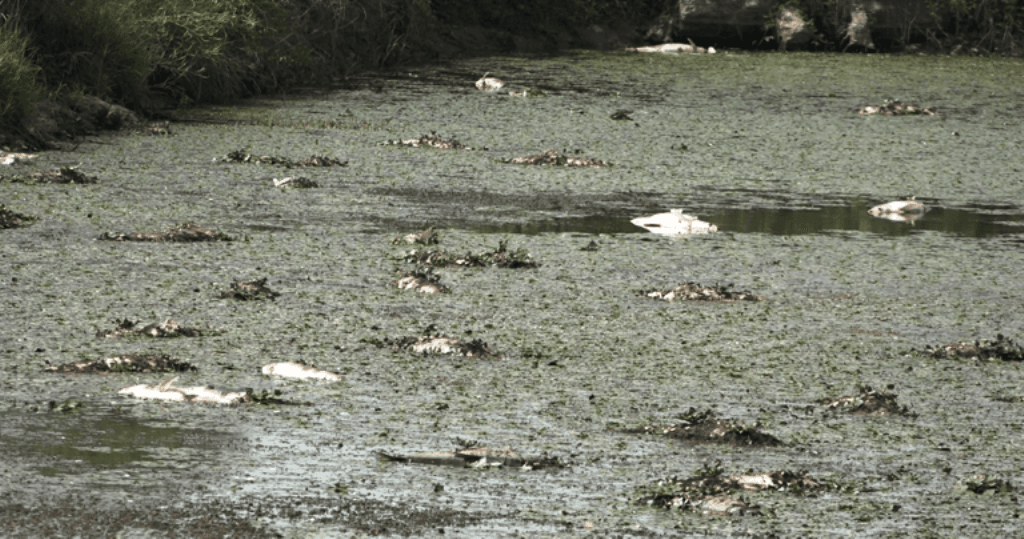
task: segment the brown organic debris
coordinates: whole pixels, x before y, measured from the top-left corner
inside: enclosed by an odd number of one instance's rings
[[[738,447],[766,447],[783,445],[782,441],[771,435],[760,431],[757,423],[749,426],[726,420],[716,419],[714,413],[710,410],[699,411],[695,408],[691,408],[680,416],[681,421],[673,425],[650,425],[634,429],[628,429],[623,432],[634,434],[648,434],[661,435],[677,439],[687,443],[698,444],[710,443],[725,444]]]
[[[449,139],[444,139],[432,131],[430,135],[424,135],[416,139],[394,140],[389,140],[384,143],[386,145],[398,145],[410,147],[429,147],[439,149],[470,150],[474,149],[460,143],[457,139],[453,138]]]
[[[997,359],[1005,361],[1024,361],[1024,348],[1011,339],[997,333],[996,341],[984,340],[977,340],[973,342],[961,342],[940,346],[926,346],[924,352],[936,358],[950,358]]]
[[[982,474],[978,474],[973,476],[965,481],[966,489],[977,494],[985,494],[989,491],[998,494],[1013,492],[1016,490],[1011,483],[1006,480]]]
[[[320,186],[317,182],[309,178],[303,177],[288,177],[280,179],[275,178],[272,180],[275,187],[282,188],[297,188],[302,189],[315,188],[319,188]]]
[[[116,328],[112,330],[104,330],[97,333],[97,337],[106,338],[117,338],[137,336],[145,336],[161,338],[182,337],[196,337],[215,333],[210,330],[202,330],[194,328],[182,327],[174,319],[168,319],[162,324],[152,324],[141,327],[137,327],[139,323],[126,318],[121,320],[115,320]]]
[[[411,251],[403,258],[406,262],[437,267],[484,267],[491,266],[514,269],[530,269],[539,267],[538,263],[534,261],[529,253],[522,248],[515,251],[508,251],[507,240],[499,241],[499,246],[497,250],[488,253],[459,255],[443,251]]]
[[[225,161],[239,163],[251,163],[275,165],[279,165],[291,168],[326,167],[347,166],[348,161],[344,161],[334,158],[315,154],[305,159],[298,161],[294,161],[286,157],[272,156],[260,156],[251,154],[245,150],[237,150],[229,153],[222,159]]]
[[[559,153],[554,150],[550,150],[541,154],[514,158],[505,160],[506,163],[514,164],[537,165],[552,165],[572,167],[597,168],[601,168],[609,165],[609,163],[596,159],[569,156]]]
[[[818,403],[831,409],[844,411],[848,413],[862,415],[892,415],[915,416],[907,407],[898,405],[895,398],[899,395],[881,390],[874,390],[869,386],[863,385],[858,387],[858,394],[854,396],[845,396],[834,399],[823,399]],[[890,385],[887,389],[891,389],[895,386]]]
[[[116,234],[106,232],[97,239],[109,241],[167,242],[185,243],[200,242],[233,241],[232,237],[222,233],[214,232],[195,223],[190,222],[171,228],[166,232],[154,233]]]
[[[693,301],[719,301],[723,302],[744,301],[761,301],[766,298],[747,292],[730,291],[726,287],[718,286],[711,287],[689,282],[672,289],[656,289],[640,291],[640,296],[666,301],[672,301],[678,298]]]
[[[95,184],[99,180],[94,176],[89,176],[81,172],[75,167],[69,166],[54,170],[39,171],[26,175],[16,175],[8,176],[0,175],[0,181],[6,181],[16,183],[45,183],[68,184]]]
[[[165,355],[143,354],[126,354],[122,355],[111,356],[90,361],[82,362],[75,362],[49,367],[48,371],[64,373],[87,373],[128,372],[146,373],[157,372],[185,372],[197,370],[187,361],[177,360]]]
[[[439,235],[432,226],[420,232],[408,234],[394,239],[390,242],[394,245],[409,244],[435,245],[439,243]]]
[[[236,281],[232,283],[230,289],[221,291],[220,298],[241,300],[243,301],[258,300],[266,298],[273,299],[281,295],[265,286],[268,278],[264,278],[247,281]]]
[[[381,340],[374,340],[365,341],[380,347],[389,347],[395,350],[408,350],[420,354],[438,354],[473,357],[490,358],[496,358],[502,355],[494,351],[485,343],[479,339],[466,342],[444,336],[436,332],[436,327],[432,324],[423,330],[423,335],[397,338],[385,338]]]
[[[901,100],[886,99],[882,106],[867,106],[858,110],[859,114],[866,115],[870,115],[875,114],[887,116],[916,115],[938,115],[937,109],[931,108],[922,108],[905,104]]]
[[[22,227],[26,226],[37,219],[32,216],[17,213],[8,209],[4,204],[0,203],[0,229],[6,229]]]
[[[685,479],[674,477],[667,478],[643,489],[636,502],[641,505],[651,505],[668,509],[680,508],[709,515],[731,516],[748,514],[753,515],[759,514],[758,506],[749,504],[733,494],[741,491],[752,492],[765,490],[790,491],[799,494],[806,492],[816,492],[824,489],[821,484],[807,476],[806,472],[777,471],[759,474],[743,474],[724,476],[717,462],[713,467],[707,467],[696,475]]]
[[[429,452],[406,456],[389,454],[384,452],[377,452],[378,457],[383,461],[435,465],[482,469],[495,468],[517,468],[525,471],[551,469],[561,469],[569,466],[556,458],[547,456],[537,457],[529,457],[523,456],[507,448],[501,449],[479,446],[471,446],[452,451],[438,452]]]
[[[430,295],[436,294],[449,293],[450,289],[446,286],[440,283],[440,277],[436,275],[428,268],[425,270],[420,270],[408,272],[397,271],[399,278],[388,285],[403,290],[414,290],[418,292]]]

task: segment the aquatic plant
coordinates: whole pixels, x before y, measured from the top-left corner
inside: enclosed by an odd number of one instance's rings
[[[508,251],[508,240],[500,240],[498,249],[492,252],[477,254],[456,255],[445,251],[411,251],[404,256],[405,262],[427,265],[437,267],[479,267],[494,266],[502,268],[519,269],[530,269],[539,267],[539,265],[526,250],[520,248],[514,251]]]
[[[266,286],[267,278],[262,278],[244,282],[238,281],[233,282],[229,289],[221,292],[219,297],[227,299],[234,299],[242,301],[251,301],[260,300],[266,298],[273,299],[281,295]]]
[[[112,372],[139,372],[143,373],[156,372],[180,372],[195,371],[196,367],[186,360],[178,360],[166,355],[152,354],[125,354],[107,357],[85,362],[75,362],[49,367],[47,371],[63,373],[89,373]]]
[[[137,327],[139,323],[126,318],[119,320],[115,320],[116,328],[112,330],[100,330],[95,336],[102,338],[117,338],[143,336],[162,338],[185,337],[195,337],[218,333],[211,330],[202,330],[194,328],[182,327],[173,319],[166,319],[163,324],[151,324],[141,327]]]
[[[37,219],[35,217],[15,212],[7,208],[4,204],[0,203],[0,230],[26,226]]]
[[[833,410],[841,410],[851,414],[864,415],[891,415],[916,416],[905,406],[898,405],[895,398],[899,395],[882,390],[876,390],[866,385],[857,385],[857,395],[840,397],[832,399],[825,398],[818,403]],[[887,388],[891,390],[894,386],[890,384]]]
[[[149,233],[119,234],[107,232],[99,236],[98,240],[111,241],[163,242],[187,243],[200,242],[234,241],[232,237],[200,226],[193,222],[187,222],[172,228],[162,233]]]
[[[98,178],[94,176],[88,176],[77,169],[77,167],[67,166],[56,170],[42,171],[37,171],[27,175],[0,175],[0,181],[5,181],[15,183],[30,183],[85,184],[94,184],[98,182]]]
[[[1004,361],[1024,361],[1024,348],[1013,340],[998,333],[996,340],[976,340],[972,342],[960,342],[939,346],[926,346],[924,353],[936,358],[961,358],[988,359],[1000,359]]]

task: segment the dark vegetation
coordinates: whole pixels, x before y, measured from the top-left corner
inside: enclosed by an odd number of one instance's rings
[[[38,109],[37,102],[45,98],[71,105],[90,95],[151,115],[196,102],[224,102],[246,96],[284,91],[302,86],[323,86],[343,79],[355,72],[467,53],[488,54],[520,50],[534,52],[597,44],[585,35],[595,23],[626,39],[635,41],[652,22],[679,12],[675,0],[566,0],[554,3],[537,0],[204,0],[0,0],[0,131],[3,144],[19,140],[38,145],[46,142],[19,132],[21,119]],[[888,50],[914,43],[930,45],[944,51],[1021,53],[1020,39],[1024,32],[1024,4],[1013,0],[928,0],[925,4],[893,8],[884,21],[896,31]],[[816,48],[839,49],[848,6],[847,0],[792,0],[778,3],[794,6],[812,26]],[[765,37],[774,32],[773,17],[767,15],[763,28]]]

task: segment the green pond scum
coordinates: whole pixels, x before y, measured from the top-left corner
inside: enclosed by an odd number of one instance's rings
[[[108,536],[156,527],[149,512],[206,506],[267,536],[323,537],[359,534],[474,537],[671,536],[1013,536],[1020,528],[1024,362],[936,356],[926,350],[1024,340],[1024,230],[1024,86],[1024,63],[1008,58],[828,54],[746,54],[719,51],[715,56],[572,52],[561,55],[488,57],[350,78],[345,89],[216,109],[232,122],[176,122],[169,138],[134,132],[79,140],[66,151],[45,151],[10,175],[74,166],[102,178],[99,183],[0,182],[2,207],[36,218],[27,226],[0,230],[0,307],[5,317],[0,339],[0,532],[34,530],[19,515],[71,506],[82,496],[131,520],[109,525]],[[270,406],[230,406],[138,400],[117,393],[125,387],[158,384],[169,375],[149,372],[49,373],[46,366],[148,353],[187,360],[197,370],[178,373],[180,387],[244,388]],[[573,463],[571,468],[520,473],[381,463],[375,455],[414,455],[458,446],[460,439]],[[785,443],[756,447],[622,433],[644,424],[687,430],[691,408],[726,426],[755,427]],[[270,156],[338,156],[349,165],[303,168],[319,189],[281,190],[259,175],[283,174],[283,166],[227,163],[220,159],[241,147]],[[824,487],[783,493],[722,484],[725,509],[688,491],[709,461],[728,479],[786,472]],[[412,249],[480,259],[479,268],[437,267],[450,294],[410,294],[390,287],[399,271],[416,270]],[[94,336],[125,315],[152,324],[170,318],[217,331],[190,339],[101,339]],[[767,298],[763,301],[652,301],[637,292],[683,283],[719,284]],[[644,232],[628,220],[675,209],[716,225],[718,232],[675,238]],[[166,231],[173,223],[195,223],[237,241],[98,241],[106,231]],[[427,337],[482,344],[501,356],[481,358],[393,350]],[[513,166],[501,161],[552,150],[614,162],[615,167]],[[262,376],[261,366],[290,360],[340,374],[339,383]],[[431,151],[380,144],[436,131],[478,151]],[[907,223],[874,218],[868,208],[914,196],[927,210]],[[514,88],[544,88],[545,99],[526,99],[473,88],[488,70]],[[860,115],[858,109],[890,100],[938,110],[939,115]],[[894,400],[894,413],[844,413],[872,399]],[[428,230],[443,238],[440,245],[415,245],[403,235]],[[89,530],[54,516],[69,537]],[[681,493],[649,489],[674,476]],[[631,122],[608,119],[616,110],[628,110]]]

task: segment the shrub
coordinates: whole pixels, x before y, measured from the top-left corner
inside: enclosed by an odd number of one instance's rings
[[[27,40],[22,37],[12,23],[0,24],[0,123],[11,125],[30,112],[32,102],[40,97],[42,93],[37,81],[39,70],[26,56]]]

